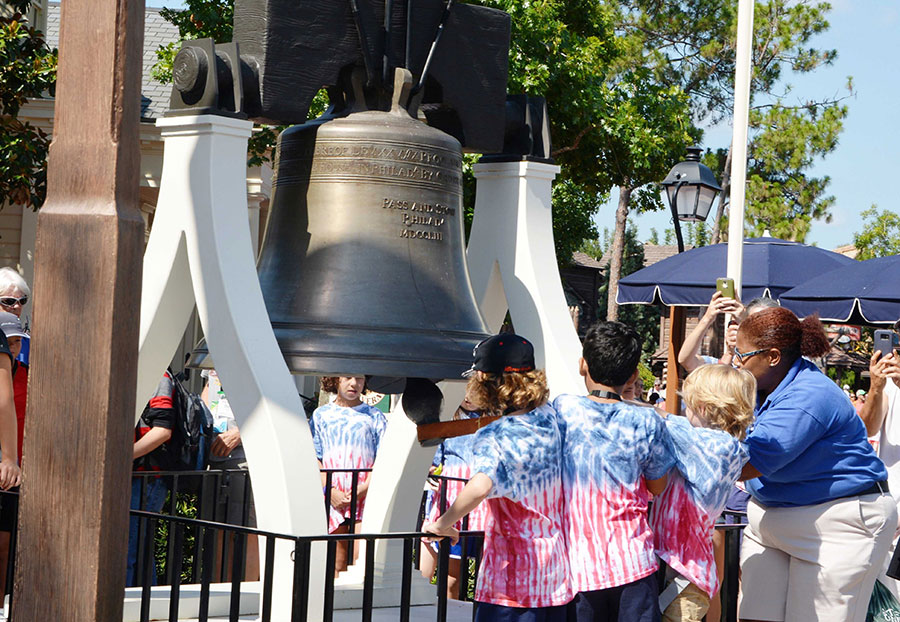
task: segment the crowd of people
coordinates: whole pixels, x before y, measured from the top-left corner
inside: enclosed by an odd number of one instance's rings
[[[872,358],[872,388],[859,415],[843,391],[811,362],[830,346],[817,318],[800,319],[766,298],[744,306],[715,295],[706,319],[686,342],[680,358],[689,373],[682,388],[683,412],[672,416],[643,401],[638,368],[643,343],[632,328],[616,322],[602,322],[587,332],[579,365],[587,395],[561,395],[552,400],[544,371],[536,368],[531,343],[509,332],[484,341],[476,350],[465,399],[453,418],[501,416],[471,435],[445,439],[438,449],[430,474],[444,481],[429,494],[423,531],[432,534],[419,553],[423,575],[434,573],[438,539],[452,539],[448,595],[459,596],[460,528],[485,531],[484,546],[475,595],[477,620],[637,620],[698,621],[708,614],[717,620],[716,599],[722,576],[721,550],[712,536],[724,510],[746,510],[748,524],[741,548],[741,620],[864,620],[876,577],[896,593],[896,583],[882,574],[898,529],[897,502],[889,493],[889,474],[900,473],[900,426],[891,415],[900,408],[900,361],[895,355]],[[324,469],[371,469],[386,425],[384,413],[364,403],[365,378],[324,378],[322,387],[335,397],[315,412],[311,424],[317,455]],[[349,513],[352,483],[348,475],[333,474],[328,528],[335,533],[358,527],[371,474],[363,470],[356,481],[356,514]],[[720,313],[734,317],[726,332],[727,352],[720,360],[696,357],[702,335]],[[667,568],[663,586],[657,573],[661,559]],[[346,566],[354,553],[345,551],[339,561]],[[879,432],[880,445],[866,437]]]
[[[430,474],[443,482],[432,486],[422,530],[431,535],[419,550],[422,574],[434,573],[438,539],[452,539],[449,593],[458,598],[459,558],[466,556],[458,542],[460,528],[484,531],[484,547],[475,595],[477,620],[699,620],[713,609],[722,574],[721,549],[712,536],[723,511],[746,509],[747,524],[741,546],[741,620],[863,620],[876,578],[897,597],[898,583],[883,573],[896,545],[900,491],[900,356],[875,354],[870,361],[871,386],[856,402],[812,362],[830,347],[821,323],[814,317],[802,319],[765,298],[744,306],[717,293],[678,357],[688,374],[682,388],[683,412],[670,415],[644,401],[638,367],[643,344],[634,329],[617,322],[600,322],[587,333],[578,363],[586,394],[551,396],[545,373],[535,365],[533,345],[513,333],[498,334],[476,347],[465,398],[453,418],[499,416],[470,435],[445,439],[437,450]],[[358,530],[377,452],[388,423],[384,413],[366,402],[364,377],[323,377],[322,392],[333,396],[313,413],[310,425],[328,507],[330,533]],[[0,488],[11,489],[20,483],[27,377],[28,333],[19,318],[31,292],[17,271],[0,268],[0,373]],[[135,428],[135,470],[165,468],[153,461],[172,434],[176,379],[167,372]],[[218,435],[212,447],[213,467],[246,468],[239,432],[215,371],[208,373],[204,399],[213,412]],[[131,505],[158,511],[167,492],[163,478],[135,478]],[[700,342],[719,315],[728,315],[725,356],[715,360],[699,356]],[[6,556],[16,508],[5,500],[0,507],[0,558]],[[338,550],[336,574],[352,563],[356,552],[349,547]],[[134,583],[135,548],[129,546],[129,585]],[[657,572],[662,559],[667,570],[662,587]]]
[[[585,340],[581,369],[589,396],[561,396],[505,424],[533,441],[541,436],[523,430],[529,417],[557,428],[541,449],[558,458],[560,469],[557,481],[534,446],[519,447],[494,423],[475,434],[470,495],[464,490],[446,513],[423,529],[438,536],[456,537],[454,522],[477,501],[488,498],[484,565],[517,566],[516,576],[528,578],[511,586],[490,573],[481,573],[476,598],[487,619],[659,620],[696,620],[704,617],[721,581],[712,539],[712,526],[734,493],[734,482],[745,479],[748,523],[741,551],[741,620],[864,620],[877,576],[894,591],[897,583],[882,574],[898,525],[896,500],[889,495],[888,472],[868,441],[865,424],[841,389],[809,360],[824,354],[830,343],[816,318],[799,319],[787,310],[762,302],[747,312],[732,305],[719,305],[720,312],[733,312],[737,323],[730,339],[730,360],[696,366],[684,383],[685,416],[669,415],[620,399],[633,379],[641,346],[635,334],[625,326],[607,323],[593,328]],[[873,381],[866,422],[872,432],[891,424],[887,418],[896,401],[882,398],[900,385],[900,365],[894,355],[872,361]],[[656,577],[657,558],[666,561],[668,585],[661,595]],[[513,374],[486,374],[476,382],[505,385]],[[890,432],[882,430],[882,456],[891,449]],[[528,541],[511,546],[509,532],[525,534]],[[550,534],[562,534],[563,556],[555,549]],[[512,472],[521,488],[500,484]],[[508,410],[506,405],[482,403],[481,408]],[[545,532],[528,523],[541,515]]]

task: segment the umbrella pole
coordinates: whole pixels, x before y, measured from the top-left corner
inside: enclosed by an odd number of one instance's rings
[[[676,414],[680,412],[679,378],[678,355],[685,337],[685,320],[684,307],[672,305],[669,309],[669,323],[666,383],[666,396],[665,400],[667,413]]]

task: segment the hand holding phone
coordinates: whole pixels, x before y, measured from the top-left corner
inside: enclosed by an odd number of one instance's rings
[[[893,353],[895,336],[893,330],[880,329],[875,331],[874,336],[874,349],[881,353],[881,357],[882,359]]]
[[[735,291],[734,280],[731,278],[718,278],[716,282],[716,289],[720,292],[723,297],[734,299],[735,297]]]

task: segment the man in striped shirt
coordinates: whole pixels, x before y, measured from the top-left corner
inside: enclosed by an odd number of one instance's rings
[[[554,402],[563,436],[562,469],[565,497],[565,524],[572,585],[575,597],[569,606],[569,620],[590,621],[654,622],[659,620],[658,587],[654,574],[658,567],[648,517],[648,504],[651,494],[659,494],[665,489],[667,473],[674,464],[671,442],[662,418],[650,407],[622,401],[621,395],[628,384],[635,381],[641,350],[641,341],[633,329],[618,322],[602,322],[593,327],[586,336],[579,366],[590,396],[560,395]]]

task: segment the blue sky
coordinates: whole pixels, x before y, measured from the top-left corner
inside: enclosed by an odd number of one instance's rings
[[[847,77],[852,75],[856,95],[847,101],[849,112],[838,148],[827,158],[816,164],[812,174],[831,177],[830,193],[836,197],[831,223],[815,222],[806,241],[825,248],[831,248],[852,242],[853,233],[862,230],[860,212],[874,203],[881,209],[897,210],[895,183],[900,182],[897,166],[900,161],[900,132],[895,121],[900,110],[900,40],[900,4],[894,0],[832,0],[833,9],[829,16],[831,28],[811,43],[817,47],[838,49],[838,57],[833,66],[816,71],[814,75],[789,78],[793,88],[792,97],[799,101],[843,95]],[[670,217],[663,212],[636,216],[640,238],[645,240],[653,227],[662,235],[663,230],[671,226]],[[725,146],[730,140],[731,126],[708,128],[703,147]],[[617,191],[613,190],[610,202],[602,208],[596,219],[600,229],[613,227]],[[147,6],[181,6],[180,2],[165,0],[147,0]]]

